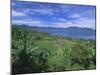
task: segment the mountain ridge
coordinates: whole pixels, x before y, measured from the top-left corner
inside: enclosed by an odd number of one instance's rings
[[[78,29],[86,29],[95,30],[95,29],[83,27],[80,27],[72,26],[64,28],[56,27],[46,27],[38,26],[34,26],[22,25],[14,25],[12,26],[23,27],[36,28],[51,28],[64,29],[75,29],[73,28]]]
[[[66,38],[67,37],[76,38],[80,38],[91,39],[95,39],[96,35],[96,30],[94,30],[90,28],[85,28],[75,27],[61,28],[47,27],[40,27],[34,26],[20,25],[13,25],[13,27],[18,28],[32,30],[37,30],[37,31],[49,33],[51,35],[53,35],[56,36],[54,35],[58,36],[62,36]]]

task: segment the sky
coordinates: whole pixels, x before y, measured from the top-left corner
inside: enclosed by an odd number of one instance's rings
[[[85,5],[81,5],[65,4],[52,3],[30,2],[26,2],[16,1],[12,1],[12,24],[21,25],[25,25],[32,26],[47,27],[52,27],[65,28],[73,26],[76,27],[86,28],[90,28],[95,29],[95,24],[96,20],[95,19],[96,7],[94,6]]]

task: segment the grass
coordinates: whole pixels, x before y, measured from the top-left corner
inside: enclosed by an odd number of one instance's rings
[[[95,41],[93,40],[83,40],[69,39],[59,36],[52,36],[47,33],[40,32],[38,31],[25,29],[15,28],[13,26],[12,31],[12,73],[15,74],[32,73],[50,72],[60,71],[79,70],[84,70],[95,69],[96,67],[96,52]]]

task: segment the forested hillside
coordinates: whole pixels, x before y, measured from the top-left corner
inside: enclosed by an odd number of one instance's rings
[[[13,74],[26,73],[33,73],[48,72],[63,71],[67,71],[72,70],[70,71],[77,70],[86,70],[95,69],[96,67],[96,45],[95,40],[79,40],[73,39],[67,38],[69,39],[59,36],[52,36],[47,33],[41,32],[34,30],[25,29],[17,28],[12,27],[12,55],[11,59],[12,61],[12,72]]]

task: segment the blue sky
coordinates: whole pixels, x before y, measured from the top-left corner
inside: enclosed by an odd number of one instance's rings
[[[95,6],[78,5],[64,4],[47,3],[31,2],[27,2],[13,1],[12,4],[12,24],[22,25],[23,24],[31,26],[49,27],[53,27],[66,28],[72,26],[80,27],[85,28],[90,28],[95,29],[95,15],[96,17],[95,12],[96,14],[95,8],[96,10]]]

